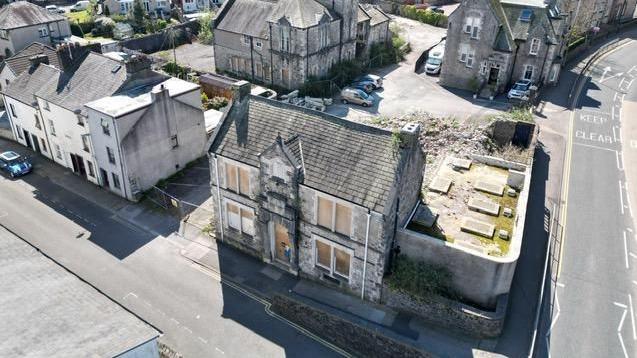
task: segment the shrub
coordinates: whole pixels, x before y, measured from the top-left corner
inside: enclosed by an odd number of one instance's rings
[[[413,5],[406,5],[401,8],[401,14],[405,17],[427,24],[435,26],[440,27],[446,28],[448,20],[446,15],[440,13],[434,12],[430,10],[420,9]]]
[[[199,18],[199,27],[198,38],[201,43],[209,45],[213,43],[213,34],[211,25],[212,19],[212,13],[208,12]]]
[[[207,94],[202,92],[201,96],[202,104],[204,110],[209,110],[211,109],[218,110],[228,105],[229,102],[227,98],[218,96],[211,99],[208,98]]]
[[[179,65],[174,62],[170,62],[165,65],[161,68],[166,72],[171,75],[179,78],[186,79],[189,72],[191,72],[190,68],[182,66]]]
[[[392,274],[389,276],[388,283],[391,288],[398,291],[404,292],[415,298],[421,298],[433,295],[439,295],[451,298],[456,297],[450,285],[452,279],[452,275],[447,268],[430,264],[424,262],[411,259],[404,255],[399,255],[395,261]]]
[[[569,51],[574,49],[575,48],[576,48],[584,43],[586,38],[583,36],[578,38],[572,42],[568,44],[568,49]]]

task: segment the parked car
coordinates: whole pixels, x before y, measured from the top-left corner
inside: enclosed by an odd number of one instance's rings
[[[529,80],[518,80],[512,87],[508,93],[507,97],[510,99],[527,99],[530,95],[532,86],[532,82]]]
[[[433,12],[438,13],[444,14],[444,10],[439,6],[433,6],[429,7],[429,10]]]
[[[45,6],[45,8],[49,13],[56,14],[60,14],[65,12],[63,8],[59,8],[55,5],[49,5]]]
[[[372,82],[366,81],[359,81],[361,82],[356,82],[352,83],[350,87],[356,88],[364,91],[365,93],[370,94],[375,88],[374,84]]]
[[[374,98],[366,93],[362,90],[354,88],[348,87],[341,90],[342,103],[346,104],[351,103],[357,104],[366,107],[372,106],[374,103]]]
[[[441,43],[430,50],[427,60],[425,64],[425,72],[428,74],[439,74],[440,72],[444,56],[445,43],[441,41]]]
[[[26,157],[22,156],[17,153],[13,151],[7,151],[0,154],[0,169],[6,172],[13,178],[23,175],[28,174],[32,169],[32,164],[28,161]]]
[[[371,82],[373,85],[375,90],[383,87],[383,78],[379,76],[371,74],[368,74],[357,77],[354,81],[357,82]]]
[[[264,97],[265,98],[271,99],[275,99],[277,98],[277,94],[278,93],[273,90],[259,86],[254,86],[251,90],[251,95]]]
[[[82,11],[88,9],[90,2],[87,0],[83,0],[75,3],[70,9],[71,12]]]

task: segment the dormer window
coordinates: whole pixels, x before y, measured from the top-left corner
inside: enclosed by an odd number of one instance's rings
[[[532,18],[532,14],[533,14],[532,10],[528,9],[522,9],[520,13],[519,20],[523,22],[530,22]]]
[[[280,42],[280,47],[281,51],[288,52],[290,51],[290,28],[288,27],[283,26],[281,27]]]
[[[319,27],[319,44],[320,48],[323,48],[327,46],[329,42],[328,29],[329,31],[328,25],[323,25]]]

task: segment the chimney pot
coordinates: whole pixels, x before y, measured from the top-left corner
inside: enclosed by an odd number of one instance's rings
[[[243,80],[233,83],[232,85],[233,99],[234,100],[238,102],[242,102],[246,99],[249,98],[250,92],[251,94],[251,83],[247,81]]]

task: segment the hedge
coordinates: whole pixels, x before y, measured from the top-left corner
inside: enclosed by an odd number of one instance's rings
[[[401,14],[405,17],[427,24],[434,26],[445,28],[447,27],[448,19],[446,15],[440,13],[434,12],[428,9],[419,9],[413,5],[406,5],[401,8]]]

